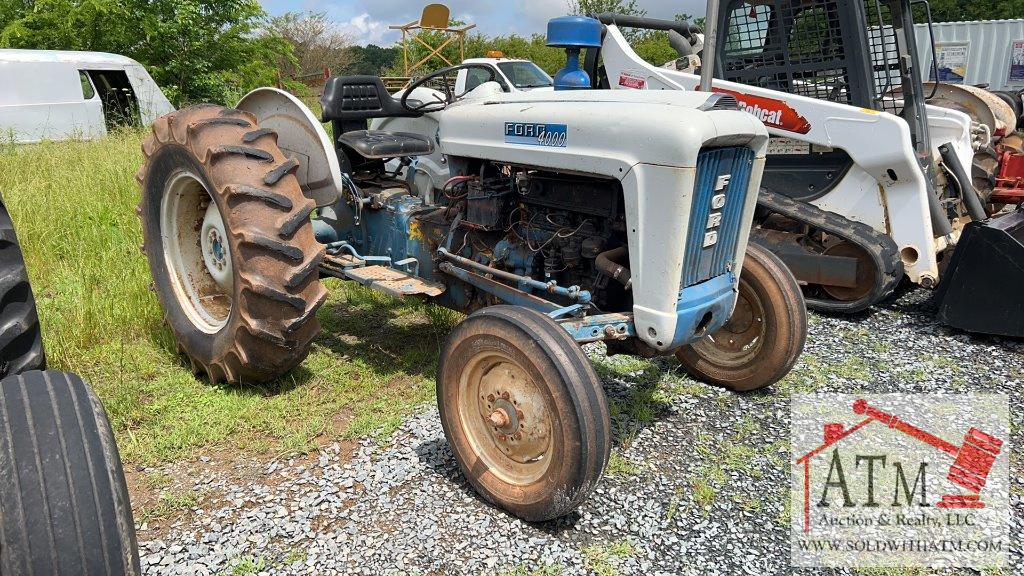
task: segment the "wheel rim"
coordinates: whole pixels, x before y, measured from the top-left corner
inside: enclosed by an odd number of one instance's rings
[[[550,465],[552,445],[552,422],[555,411],[551,397],[531,378],[521,365],[503,353],[485,352],[476,355],[464,366],[459,383],[459,411],[460,423],[473,451],[494,475],[506,483],[517,485],[528,485],[542,477]]]
[[[181,308],[194,326],[205,333],[215,333],[226,325],[232,307],[233,279],[233,268],[228,238],[221,213],[200,179],[190,172],[179,171],[168,179],[161,202],[160,212],[163,253],[173,292]]]
[[[767,327],[764,306],[758,295],[747,282],[741,279],[737,301],[732,315],[726,324],[720,329],[693,345],[694,350],[701,356],[716,365],[726,367],[738,367],[747,363],[755,357],[763,346]]]

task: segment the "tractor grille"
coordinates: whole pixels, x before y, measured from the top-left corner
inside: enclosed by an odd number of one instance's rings
[[[703,150],[698,157],[696,179],[687,235],[681,288],[689,287],[725,273],[729,264],[734,261],[754,158],[754,152],[746,146]],[[725,205],[717,209],[713,208],[715,196],[719,194],[725,194]],[[717,226],[709,226],[713,213],[721,214],[721,223]],[[716,241],[708,246],[707,233],[717,233]],[[729,176],[727,187],[720,186],[723,176]]]

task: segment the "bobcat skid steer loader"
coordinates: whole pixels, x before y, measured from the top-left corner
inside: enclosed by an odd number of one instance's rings
[[[890,296],[904,274],[915,284],[936,290],[940,320],[954,327],[980,333],[1024,337],[1024,302],[1019,293],[1024,283],[1024,212],[1012,208],[1023,200],[1017,169],[1021,148],[1012,109],[982,90],[921,82],[920,57],[916,48],[911,0],[724,0],[717,14],[717,39],[706,39],[715,49],[713,90],[736,97],[741,107],[764,122],[772,136],[752,240],[780,255],[801,283],[810,308],[835,313],[857,313]],[[606,26],[600,50],[588,50],[584,61],[596,88],[639,90],[695,90],[704,38],[686,23],[605,14],[597,16]],[[660,68],[647,64],[630,48],[619,27],[665,30],[681,58]]]

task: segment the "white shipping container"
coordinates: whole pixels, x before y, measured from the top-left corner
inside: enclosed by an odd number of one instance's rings
[[[948,53],[955,57],[957,49],[967,45],[965,85],[988,84],[990,90],[1004,90],[1015,91],[1024,89],[1024,19],[962,22],[937,23],[933,25],[936,49],[940,51],[945,44]],[[917,24],[916,31],[917,44],[923,66],[922,75],[925,82],[932,78],[932,57],[931,40],[927,24]],[[1011,75],[1015,43],[1019,43],[1016,58],[1018,66],[1017,74]]]

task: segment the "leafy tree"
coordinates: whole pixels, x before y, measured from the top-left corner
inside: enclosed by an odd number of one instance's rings
[[[401,57],[401,49],[396,46],[385,48],[371,44],[366,46],[352,46],[348,49],[349,55],[349,64],[341,70],[347,75],[381,75],[384,71],[394,67]]]
[[[931,0],[931,6],[933,17],[937,22],[953,22],[958,21],[1008,19],[1024,18],[1024,0]],[[924,22],[922,18],[917,18],[918,22]]]
[[[320,73],[326,68],[335,71],[342,71],[351,63],[352,53],[348,50],[350,42],[347,36],[321,12],[311,12],[305,13],[290,12],[271,18],[268,27],[263,33],[281,37],[291,45],[294,56],[294,60],[287,54],[279,54],[277,67],[283,76],[292,77]]]
[[[611,13],[642,17],[647,15],[647,11],[638,7],[637,0],[569,0],[569,7],[570,13],[580,15],[595,15],[605,13]],[[632,44],[637,42],[647,35],[647,31],[626,28],[622,30],[623,36]]]

